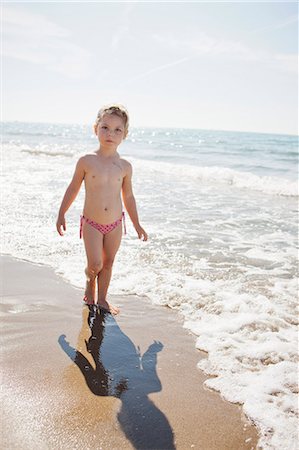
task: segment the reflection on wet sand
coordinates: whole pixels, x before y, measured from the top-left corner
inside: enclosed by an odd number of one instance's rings
[[[142,356],[140,350],[122,331],[112,315],[93,306],[84,307],[82,326],[79,339],[86,333],[86,326],[90,330],[91,334],[88,340],[84,339],[84,347],[77,349],[73,348],[65,339],[65,335],[61,335],[58,341],[64,351],[78,367],[82,373],[91,392],[98,396],[113,396],[119,398],[122,403],[117,418],[124,433],[134,447],[138,449],[175,449],[173,432],[166,417],[148,397],[148,394],[161,391],[162,387],[156,371],[157,359],[157,353],[162,350],[163,346],[160,342],[155,341]]]

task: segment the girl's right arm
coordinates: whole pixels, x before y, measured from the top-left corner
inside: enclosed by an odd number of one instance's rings
[[[58,233],[63,237],[63,233],[62,228],[65,232],[66,230],[65,214],[75,199],[80,189],[83,180],[85,175],[85,158],[83,157],[78,160],[74,174],[72,180],[67,189],[64,196],[59,210],[56,226]]]

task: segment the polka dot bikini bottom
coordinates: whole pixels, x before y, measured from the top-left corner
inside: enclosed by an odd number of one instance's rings
[[[83,223],[86,222],[97,230],[104,235],[112,231],[113,230],[123,221],[124,229],[124,234],[126,234],[125,219],[125,214],[126,213],[122,212],[122,216],[114,222],[109,224],[100,224],[94,221],[89,219],[82,215],[80,217],[80,238],[81,240],[82,236]]]

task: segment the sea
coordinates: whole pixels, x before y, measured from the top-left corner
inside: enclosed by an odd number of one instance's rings
[[[287,135],[193,129],[132,128],[128,137],[119,148],[119,154],[133,165],[133,186],[141,223],[149,235],[148,243],[139,240],[127,214],[127,231],[116,259],[110,289],[111,294],[148,296],[153,303],[175,309],[183,316],[185,328],[194,333],[196,347],[208,355],[198,362],[198,368],[211,376],[206,382],[206,386],[219,392],[228,401],[241,404],[245,414],[260,430],[259,445],[265,449],[297,449],[298,379],[297,359],[298,275],[298,137]],[[62,237],[57,234],[55,224],[59,207],[79,157],[98,149],[98,143],[91,126],[76,124],[4,122],[2,126],[2,253],[53,268],[57,274],[79,289],[84,287],[85,254],[83,244],[79,239],[79,218],[83,208],[84,186],[67,214],[67,233]]]

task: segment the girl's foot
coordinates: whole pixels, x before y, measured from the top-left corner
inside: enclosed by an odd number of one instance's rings
[[[84,295],[83,300],[83,302],[87,305],[94,305],[94,300],[90,300],[87,295]]]
[[[105,302],[97,304],[98,308],[104,311],[112,314],[113,315],[117,315],[120,311],[121,310],[117,307],[110,304],[106,301]]]

